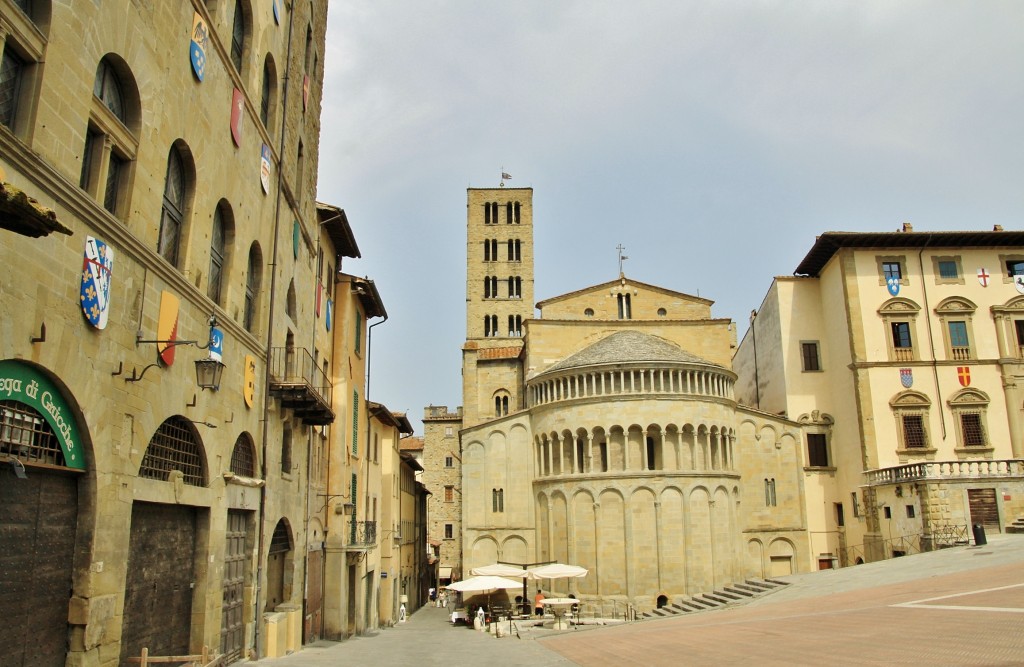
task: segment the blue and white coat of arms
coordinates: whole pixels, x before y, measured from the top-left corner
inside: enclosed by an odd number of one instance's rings
[[[107,323],[109,310],[111,277],[114,259],[114,250],[104,242],[87,235],[81,277],[80,299],[83,312],[88,322],[97,329],[104,329]]]

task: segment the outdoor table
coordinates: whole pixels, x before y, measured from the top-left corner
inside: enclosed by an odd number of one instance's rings
[[[579,604],[579,600],[572,598],[546,598],[540,602],[552,611],[558,625],[558,629],[562,629],[562,619],[567,611],[571,610],[573,606]]]
[[[454,624],[460,621],[468,622],[468,615],[467,610],[463,608],[464,609],[457,609],[452,611],[451,616],[451,623]]]

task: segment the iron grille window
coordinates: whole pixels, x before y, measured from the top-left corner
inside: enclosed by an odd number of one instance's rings
[[[915,414],[913,415],[902,415],[902,421],[904,440],[904,447],[908,449],[915,448],[925,448],[927,443],[923,420],[923,416]]]
[[[232,472],[238,475],[249,477],[255,477],[255,458],[252,443],[245,434],[241,434],[236,441],[232,454],[230,468]]]
[[[283,520],[278,522],[273,534],[269,549],[269,554],[284,553],[291,550],[291,540],[287,526]]]
[[[185,484],[196,486],[205,486],[205,478],[201,448],[192,425],[189,421],[182,417],[175,416],[164,421],[155,433],[148,445],[139,472],[140,477],[167,481],[171,470],[177,470],[183,472]]]
[[[16,457],[24,463],[31,462],[59,466],[66,466],[63,453],[55,434],[42,416],[31,407],[18,401],[6,400],[0,402],[0,453]]]
[[[978,413],[964,413],[960,416],[963,439],[964,446],[984,446],[986,443],[981,421],[981,415]]]

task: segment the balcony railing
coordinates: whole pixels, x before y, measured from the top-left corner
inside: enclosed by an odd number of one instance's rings
[[[913,347],[895,347],[893,349],[894,361],[906,362],[914,360],[914,352]]]
[[[335,415],[331,407],[333,385],[306,349],[281,347],[271,349],[270,374],[270,393],[282,400],[282,407],[292,409],[306,424],[323,425],[333,423]]]
[[[998,478],[1024,475],[1024,460],[1012,459],[1008,460],[985,460],[922,462],[864,472],[868,486],[874,486],[893,484],[899,484],[917,481]]]
[[[972,359],[971,348],[968,346],[953,346],[951,349],[952,359],[958,361],[964,361]]]
[[[377,521],[358,521],[354,520],[350,522],[347,546],[351,549],[358,550],[366,550],[375,546],[377,541]]]

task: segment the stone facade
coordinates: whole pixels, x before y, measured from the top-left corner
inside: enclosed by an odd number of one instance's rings
[[[730,369],[737,334],[731,320],[713,318],[709,300],[642,283],[626,276],[537,303],[540,315],[524,314],[524,337],[480,338],[474,326],[483,321],[480,273],[489,270],[487,259],[474,250],[490,229],[478,213],[479,204],[507,195],[503,190],[470,190],[467,224],[467,341],[464,347],[462,459],[463,570],[498,561],[523,564],[560,560],[589,568],[590,576],[557,584],[557,592],[572,592],[597,610],[622,602],[646,608],[752,577],[810,569],[799,451],[803,427],[797,422],[740,406],[732,395],[736,375]],[[523,262],[523,282],[532,284],[532,263]]]
[[[438,565],[437,570],[439,582],[443,585],[446,578],[449,582],[464,578],[461,570],[462,554],[462,454],[459,438],[462,421],[461,411],[449,412],[446,406],[428,406],[424,411],[423,462],[422,482],[431,492],[428,502],[429,528],[428,532],[430,543],[437,546]]]
[[[0,504],[16,509],[0,520],[0,534],[21,531],[0,588],[19,593],[2,599],[4,654],[19,664],[114,666],[147,647],[152,655],[198,654],[204,645],[239,658],[284,654],[319,636],[358,633],[375,627],[382,557],[364,530],[354,539],[351,527],[393,523],[381,513],[383,468],[366,457],[367,445],[398,435],[371,430],[364,395],[369,319],[386,315],[372,282],[341,274],[342,258],[360,256],[344,210],[315,202],[327,3],[258,3],[245,0],[125,3],[60,3],[38,0],[0,3],[4,95],[0,104],[1,258],[8,269],[0,280],[0,374],[7,379],[0,414]],[[219,342],[223,376],[210,392],[198,387],[195,362],[210,356]],[[55,221],[72,233],[32,238],[15,232],[27,216],[30,230]],[[38,204],[7,209],[7,193],[19,191]],[[344,513],[346,494],[355,512]]]

